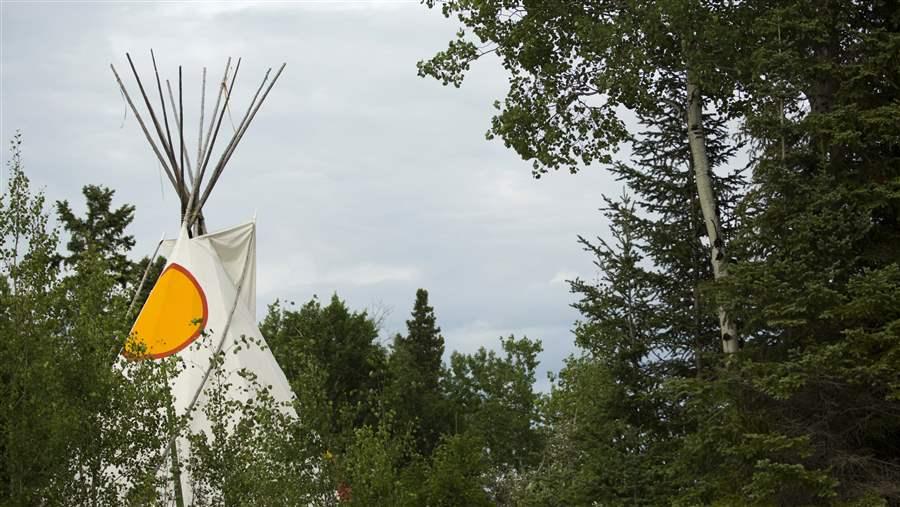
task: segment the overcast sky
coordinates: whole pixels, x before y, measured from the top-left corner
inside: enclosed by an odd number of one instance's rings
[[[545,388],[544,370],[558,371],[565,356],[574,351],[571,327],[577,317],[565,279],[596,276],[589,256],[576,244],[576,235],[606,235],[607,224],[598,210],[602,193],[618,194],[618,185],[598,166],[573,176],[563,172],[532,180],[529,165],[497,141],[485,141],[494,102],[506,94],[507,76],[496,60],[478,62],[460,90],[416,76],[416,62],[444,48],[459,26],[414,1],[382,3],[354,2],[260,2],[247,4],[112,2],[75,3],[3,2],[0,6],[2,78],[0,94],[0,134],[6,143],[18,128],[24,133],[26,173],[51,201],[65,199],[81,205],[81,186],[101,183],[116,190],[117,203],[135,203],[136,256],[149,255],[161,234],[177,232],[178,205],[153,154],[119,92],[108,64],[113,63],[126,78],[128,50],[146,79],[150,78],[149,48],[153,48],[165,77],[177,78],[177,64],[185,68],[185,107],[199,108],[200,72],[207,65],[210,83],[220,78],[227,56],[243,57],[232,110],[237,123],[266,69],[287,62],[287,68],[237,150],[205,209],[210,231],[258,216],[258,300],[261,306],[276,299],[304,302],[316,294],[325,301],[335,292],[353,308],[387,312],[382,339],[404,329],[417,287],[428,288],[448,349],[470,352],[481,346],[496,348],[499,335],[524,335],[544,341],[540,384]],[[185,115],[191,146],[196,144],[197,111]],[[137,94],[132,78],[125,82]]]

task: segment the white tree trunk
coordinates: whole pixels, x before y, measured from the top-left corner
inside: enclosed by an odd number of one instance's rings
[[[700,205],[710,244],[711,263],[715,280],[727,277],[727,263],[715,195],[712,186],[709,162],[706,149],[706,142],[702,116],[702,96],[693,71],[689,68],[687,72],[687,123],[688,139],[692,157]],[[728,354],[736,353],[739,348],[736,327],[721,304],[718,308],[718,313],[723,351]]]

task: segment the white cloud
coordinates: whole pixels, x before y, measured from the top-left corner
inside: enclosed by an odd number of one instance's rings
[[[259,261],[257,269],[257,289],[258,299],[265,299],[285,293],[289,283],[294,285],[302,281],[311,281],[315,279],[317,269],[315,261],[310,256],[295,252],[280,256],[273,262]],[[272,257],[267,251],[265,257]]]

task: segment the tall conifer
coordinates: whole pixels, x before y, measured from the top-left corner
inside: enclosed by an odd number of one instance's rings
[[[428,301],[428,292],[424,289],[418,289],[410,320],[407,320],[407,334],[395,337],[389,365],[392,378],[388,394],[389,405],[394,411],[399,425],[411,430],[420,453],[429,456],[448,427],[445,410],[446,404],[441,388],[442,369],[442,358],[444,351],[444,339],[437,324],[434,312]]]

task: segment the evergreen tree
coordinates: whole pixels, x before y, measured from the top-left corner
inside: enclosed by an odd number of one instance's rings
[[[720,328],[715,316],[716,301],[703,290],[714,280],[713,268],[708,261],[709,239],[694,181],[695,166],[690,149],[683,141],[687,135],[684,122],[686,97],[679,87],[672,85],[670,97],[659,104],[655,113],[641,118],[643,130],[632,142],[631,161],[616,163],[611,170],[634,193],[635,207],[630,209],[625,203],[617,204],[619,219],[610,216],[611,223],[621,219],[633,230],[634,248],[643,252],[650,269],[641,271],[653,288],[655,330],[651,349],[666,360],[654,362],[674,376],[700,375],[705,362],[717,363],[719,347],[714,345]],[[740,171],[729,171],[727,165],[742,145],[735,141],[727,127],[727,117],[709,113],[706,120],[707,154],[711,168],[710,178],[718,201],[718,215],[724,219],[719,234],[729,241],[736,227],[734,209],[747,185]],[[582,239],[581,243],[599,257],[597,249]],[[575,284],[576,291],[584,293],[585,284]]]
[[[405,351],[409,353],[409,359],[416,363],[421,373],[420,383],[423,388],[435,391],[438,386],[444,350],[444,339],[436,322],[434,310],[428,303],[428,292],[424,289],[418,289],[412,313],[412,319],[406,321],[407,329],[407,336],[399,335],[394,344],[394,351]]]
[[[420,454],[427,456],[436,448],[442,434],[449,429],[448,425],[445,400],[441,384],[443,373],[442,357],[444,352],[444,339],[436,322],[434,310],[428,303],[428,291],[418,288],[411,318],[407,323],[407,336],[396,334],[389,362],[391,377],[386,397],[388,406],[394,411],[397,425],[402,431],[411,430]]]
[[[126,204],[113,209],[112,202],[115,191],[101,186],[87,185],[82,190],[86,203],[86,215],[82,218],[75,215],[68,201],[58,201],[56,205],[57,215],[64,229],[69,235],[67,246],[69,254],[61,258],[68,267],[75,267],[84,256],[99,255],[109,267],[111,274],[122,288],[135,282],[135,264],[126,256],[135,245],[134,237],[124,232],[134,219],[135,206]]]
[[[900,160],[896,141],[900,122],[900,89],[895,49],[900,46],[900,8],[894,3],[833,2],[812,5],[801,2],[764,2],[743,7],[744,30],[758,43],[747,47],[741,62],[744,72],[767,78],[745,81],[747,131],[755,139],[753,191],[742,204],[744,226],[735,242],[740,259],[723,300],[738,296],[743,304],[732,309],[746,323],[749,357],[740,375],[747,388],[742,405],[746,411],[765,412],[766,418],[747,430],[805,442],[802,456],[796,460],[796,467],[826,473],[834,483],[833,493],[844,499],[874,494],[894,504],[900,500],[900,415],[897,373],[900,362],[899,264],[900,258]],[[801,493],[772,486],[774,496],[805,500]]]
[[[580,237],[581,244],[594,255],[599,278],[596,282],[573,280],[571,289],[581,297],[575,306],[583,314],[575,329],[576,343],[585,351],[582,357],[569,359],[551,396],[546,415],[551,428],[544,458],[546,470],[528,477],[526,493],[519,501],[525,504],[582,505],[597,502],[606,505],[656,505],[674,485],[663,465],[679,432],[676,408],[662,396],[661,385],[675,372],[683,372],[682,359],[660,331],[666,325],[659,314],[658,279],[645,267],[649,262],[642,249],[648,239],[641,236],[644,223],[636,216],[636,202],[625,194],[619,201],[606,200],[605,214],[610,221],[612,241],[600,239],[595,245]]]
[[[896,445],[900,415],[896,405],[897,336],[898,167],[895,142],[898,122],[896,68],[889,61],[899,41],[896,5],[835,2],[823,4],[762,2],[736,6],[726,19],[734,31],[720,42],[740,40],[730,72],[741,99],[729,105],[751,143],[753,176],[750,193],[720,200],[720,214],[735,216],[729,236],[735,260],[724,283],[702,284],[704,268],[690,267],[698,235],[689,233],[691,201],[678,196],[679,176],[671,170],[660,172],[647,157],[638,167],[616,169],[636,194],[643,210],[636,221],[643,268],[623,279],[648,281],[652,312],[605,291],[581,291],[599,306],[580,308],[598,332],[578,333],[580,343],[604,344],[595,358],[572,359],[565,369],[551,403],[555,432],[546,454],[551,463],[546,477],[536,476],[525,499],[532,502],[581,491],[567,503],[650,504],[794,505],[897,502],[898,450]],[[720,305],[741,322],[746,346],[743,357],[723,369],[708,348],[690,345],[710,332],[709,311],[700,320],[691,317],[700,295],[699,305]],[[641,373],[619,357],[615,330],[622,332],[623,315],[653,315],[642,321],[649,344]],[[654,146],[636,146],[636,155],[662,153],[673,145],[658,136]],[[718,196],[728,196],[737,181],[719,180]],[[585,458],[570,467],[565,460],[573,455]],[[656,374],[659,382],[642,385],[633,379],[651,380]],[[602,244],[597,258],[611,258]],[[724,137],[726,151],[739,145]]]
[[[85,198],[86,212],[84,217],[75,216],[68,201],[57,201],[56,206],[57,216],[65,232],[69,237],[67,244],[68,255],[56,255],[58,262],[62,262],[70,271],[85,265],[79,261],[87,257],[99,257],[108,268],[109,275],[116,280],[118,288],[123,290],[133,298],[132,314],[124,317],[132,320],[142,307],[165,265],[165,259],[159,256],[148,269],[151,259],[147,256],[136,262],[130,259],[128,255],[135,244],[134,237],[126,232],[127,227],[131,224],[134,218],[134,206],[125,204],[113,210],[112,202],[115,191],[101,186],[87,185],[81,190]],[[146,279],[142,288],[139,285],[146,271]],[[134,293],[140,288],[140,294]]]
[[[685,143],[684,106],[676,87],[671,100],[659,105],[657,113],[643,119],[644,131],[633,141],[633,159],[612,169],[635,195],[623,195],[617,202],[606,198],[604,212],[610,224],[611,241],[578,239],[593,256],[599,281],[574,280],[571,290],[580,297],[574,306],[583,315],[575,330],[576,343],[586,354],[568,361],[550,402],[548,416],[554,429],[547,448],[547,459],[563,461],[550,467],[547,477],[534,477],[539,486],[533,494],[562,498],[562,504],[581,504],[597,501],[612,505],[669,504],[673,491],[691,489],[672,469],[684,440],[697,431],[697,424],[685,414],[681,399],[672,395],[671,384],[682,379],[708,378],[720,362],[715,338],[719,331],[711,303],[702,288],[714,280],[704,240],[708,243],[694,184],[693,158]],[[734,151],[722,118],[712,116],[708,125],[708,156],[714,168],[728,160]],[[718,176],[713,172],[712,180],[721,204],[720,215],[730,217],[743,180],[737,175]],[[565,453],[580,456],[575,461]]]

